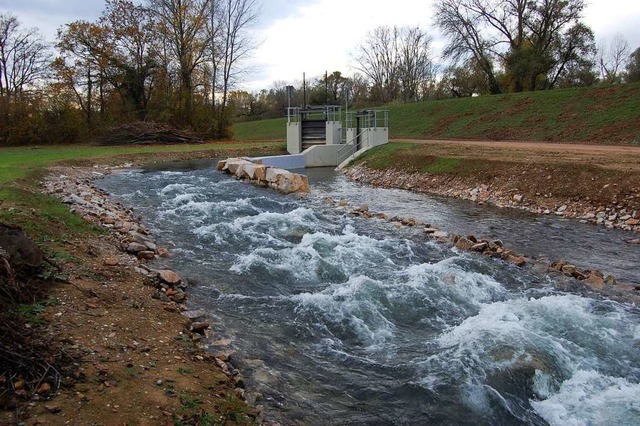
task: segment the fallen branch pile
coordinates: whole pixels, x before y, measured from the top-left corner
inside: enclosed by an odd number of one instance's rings
[[[40,316],[51,281],[43,276],[43,254],[31,239],[18,227],[0,223],[0,410],[14,409],[18,411],[21,404],[37,394],[41,397],[47,397],[55,392],[61,384],[62,372],[73,365],[74,359],[59,349],[53,342],[45,329],[46,323]]]
[[[195,136],[186,132],[178,130],[164,124],[149,122],[132,122],[108,129],[103,135],[97,137],[95,141],[101,145],[133,145],[156,144],[186,144],[203,143],[203,141]]]

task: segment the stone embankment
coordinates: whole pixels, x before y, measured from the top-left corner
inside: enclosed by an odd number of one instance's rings
[[[609,229],[620,229],[640,233],[640,210],[631,210],[624,205],[640,197],[640,194],[630,194],[611,201],[606,205],[594,203],[588,198],[581,200],[549,198],[543,194],[539,194],[534,197],[499,188],[494,188],[486,184],[471,186],[465,180],[446,174],[407,173],[393,169],[381,170],[372,169],[365,166],[356,166],[345,171],[345,175],[352,180],[375,186],[404,189],[443,196],[449,196],[468,200],[481,204],[489,204],[499,207],[514,208],[544,215],[554,215],[603,226]],[[631,238],[626,241],[633,244],[640,244],[640,238]]]
[[[621,295],[626,298],[630,297],[637,298],[636,294],[640,287],[632,284],[619,284],[613,275],[604,275],[600,270],[581,270],[565,260],[559,260],[549,264],[547,260],[533,260],[506,247],[501,240],[492,240],[480,239],[473,235],[463,236],[441,230],[429,224],[422,223],[414,218],[406,218],[395,216],[390,216],[380,212],[371,212],[368,206],[364,205],[350,209],[348,201],[343,199],[336,203],[332,198],[328,198],[324,201],[329,205],[341,208],[348,209],[348,213],[365,218],[374,218],[395,223],[399,226],[421,228],[427,236],[439,242],[451,244],[459,250],[480,253],[491,258],[500,259],[520,267],[525,267],[528,263],[534,271],[539,272],[560,275],[570,279],[575,279],[594,290],[606,292],[614,296]]]
[[[247,158],[230,158],[226,160],[218,161],[217,169],[231,174],[240,179],[247,180],[258,186],[265,187],[270,187],[279,191],[285,194],[296,193],[308,193],[310,189],[307,177],[303,175],[295,173],[279,168],[261,164],[253,161]]]
[[[188,298],[187,289],[188,283],[173,271],[164,269],[155,270],[147,262],[172,256],[168,249],[157,244],[150,231],[141,222],[142,218],[135,215],[133,210],[109,199],[109,194],[94,185],[94,180],[125,169],[128,165],[122,167],[65,168],[52,168],[43,183],[44,192],[60,199],[69,206],[71,211],[76,213],[88,221],[110,231],[110,237],[115,239],[117,247],[123,254],[116,256],[103,258],[103,264],[108,267],[128,267],[145,276],[145,283],[156,289],[152,297],[164,303],[164,309],[171,312],[179,312],[190,321],[189,329],[185,330],[196,343],[209,333],[211,325],[205,318],[206,312],[190,310],[185,304]],[[237,386],[241,386],[243,382],[242,377],[229,361],[229,351],[223,351],[215,355],[215,361]],[[243,396],[244,390],[238,387],[239,396]]]

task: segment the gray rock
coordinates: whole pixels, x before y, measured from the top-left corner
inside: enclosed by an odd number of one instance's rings
[[[146,245],[141,244],[136,242],[132,242],[127,246],[126,250],[127,252],[132,254],[136,254],[143,251],[146,251],[147,249]]]
[[[206,312],[202,310],[189,310],[191,311],[186,311],[182,312],[182,315],[191,320],[195,320],[202,317],[206,316]]]

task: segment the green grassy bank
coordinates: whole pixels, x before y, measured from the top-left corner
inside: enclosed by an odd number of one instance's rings
[[[109,157],[151,156],[165,154],[186,155],[195,152],[235,150],[250,150],[254,148],[276,149],[281,145],[275,142],[265,142],[259,145],[255,143],[223,143],[149,146],[116,146],[104,147],[85,145],[74,146],[32,147],[0,148],[0,185],[4,185],[19,178],[24,177],[49,165],[60,161],[97,159]]]
[[[459,99],[451,99],[405,104],[392,104],[381,108],[390,110],[390,137],[396,139],[459,139],[552,141],[557,142],[594,142],[606,144],[640,144],[640,83],[622,85],[520,93]],[[238,123],[234,126],[235,140],[284,140],[286,136],[285,118]]]

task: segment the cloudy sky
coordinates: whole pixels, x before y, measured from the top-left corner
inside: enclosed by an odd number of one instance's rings
[[[322,75],[326,71],[339,70],[348,75],[352,73],[352,55],[357,45],[363,40],[367,32],[380,25],[419,26],[436,35],[436,47],[441,44],[433,28],[432,11],[433,0],[263,0],[260,21],[255,29],[255,39],[260,43],[251,60],[251,71],[246,77],[245,88],[252,90],[271,87],[274,82],[291,82],[301,80],[303,71],[310,77]],[[12,12],[28,27],[38,27],[49,41],[54,41],[57,28],[68,22],[81,19],[95,20],[104,8],[104,0],[0,0],[0,12]],[[585,13],[585,22],[594,30],[597,40],[609,40],[617,33],[621,33],[633,49],[640,47],[640,0],[587,0],[589,5]]]

